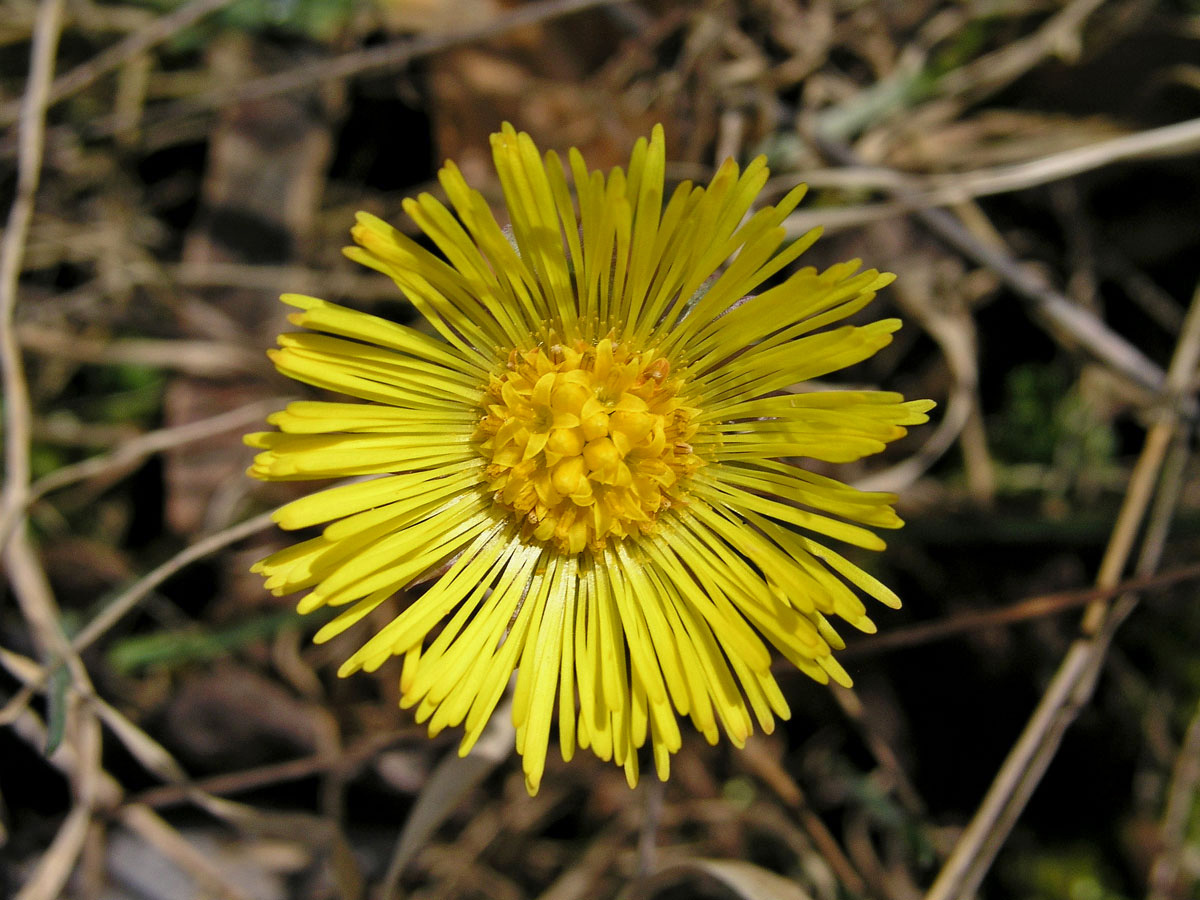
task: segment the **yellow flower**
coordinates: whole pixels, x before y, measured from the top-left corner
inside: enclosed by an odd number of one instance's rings
[[[360,212],[347,256],[391,276],[439,337],[314,298],[285,294],[301,333],[283,334],[271,356],[282,374],[365,402],[295,402],[269,419],[280,431],[247,436],[259,453],[249,473],[265,481],[365,477],[289,503],[275,517],[288,530],[324,524],[321,535],[276,553],[255,566],[275,594],[308,590],[298,608],[348,607],[315,635],[327,641],[435,569],[440,573],[340,668],[343,676],[402,655],[401,700],[433,733],[464,724],[463,755],[476,741],[516,671],[513,717],[528,790],[539,788],[554,719],[564,760],[581,746],[623,767],[632,786],[638,777],[638,749],[649,742],[660,779],[681,742],[677,716],[686,716],[712,744],[722,729],[736,746],[790,712],[770,669],[769,644],[816,681],[851,682],[831,652],[844,646],[828,619],[837,616],[863,632],[875,629],[856,590],[897,607],[892,591],[810,535],[877,550],[885,545],[869,528],[898,528],[893,495],[861,492],[796,465],[794,457],[844,463],[880,451],[934,405],[879,391],[793,391],[794,386],[864,360],[890,342],[898,320],[831,327],[862,309],[893,276],[848,263],[776,277],[818,238],[814,231],[785,246],[782,222],[804,195],[801,188],[748,216],[768,174],[764,160],[724,164],[705,188],[683,182],[664,205],[663,129],[637,142],[627,171],[589,172],[575,149],[566,165],[508,125],[491,142],[512,228],[507,234],[452,162],[439,175],[453,213],[428,193],[404,203],[404,210],[442,253],[439,257],[375,217]]]

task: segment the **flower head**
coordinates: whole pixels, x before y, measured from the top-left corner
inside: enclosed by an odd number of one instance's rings
[[[785,245],[783,222],[804,191],[749,213],[768,175],[764,161],[724,163],[708,185],[679,184],[664,206],[664,142],[661,128],[635,145],[628,171],[590,172],[575,149],[564,163],[506,125],[491,141],[512,229],[508,234],[451,162],[439,174],[452,210],[425,193],[403,208],[443,255],[437,256],[375,217],[360,212],[348,256],[392,277],[438,336],[305,296],[284,295],[300,333],[282,335],[272,357],[282,374],[361,402],[295,402],[269,419],[280,430],[247,436],[259,452],[249,473],[267,481],[368,476],[291,502],[275,515],[285,529],[325,525],[320,535],[262,560],[256,567],[276,594],[307,590],[298,608],[346,607],[315,636],[327,641],[430,572],[440,572],[339,669],[342,676],[402,656],[401,702],[434,732],[463,724],[463,754],[475,743],[516,671],[513,717],[528,789],[538,789],[554,719],[564,759],[582,746],[638,775],[638,749],[649,741],[659,778],[681,743],[680,715],[715,744],[721,730],[739,747],[757,724],[767,733],[789,709],[770,670],[769,644],[816,681],[851,682],[832,652],[843,647],[830,618],[873,632],[860,592],[897,607],[894,593],[818,539],[882,550],[873,528],[898,528],[892,494],[864,493],[800,467],[797,457],[844,463],[875,453],[925,419],[931,404],[880,391],[795,391],[795,386],[866,359],[890,341],[898,320],[840,326],[893,277],[849,263],[780,275],[818,237],[815,231]]]

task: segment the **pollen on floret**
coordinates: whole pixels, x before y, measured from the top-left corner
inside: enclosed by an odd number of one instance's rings
[[[686,502],[685,478],[704,464],[689,442],[696,429],[693,412],[680,393],[680,380],[671,378],[669,361],[652,350],[640,352],[608,336],[592,343],[577,339],[510,353],[504,369],[489,381],[476,434],[494,501],[523,521],[528,534],[569,554],[602,547],[608,540],[652,531],[660,511]]]

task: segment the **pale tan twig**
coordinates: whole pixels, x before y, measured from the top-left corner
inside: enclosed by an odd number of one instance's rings
[[[962,433],[971,416],[974,405],[973,395],[969,387],[957,381],[951,386],[950,395],[937,426],[915,453],[887,468],[855,480],[852,485],[859,490],[895,492],[902,490],[916,481],[938,461],[951,448]]]
[[[75,683],[89,686],[86,670],[65,639],[48,581],[25,530],[23,511],[27,503],[30,478],[30,439],[32,415],[20,351],[13,329],[19,277],[42,164],[48,91],[62,23],[62,0],[44,0],[38,10],[29,75],[19,123],[19,149],[16,193],[0,248],[0,371],[3,375],[3,392],[5,411],[5,482],[0,504],[0,518],[15,516],[16,524],[2,550],[8,578],[25,620],[45,654],[64,660]]]
[[[835,700],[845,715],[853,724],[889,781],[896,797],[908,813],[919,819],[925,812],[925,804],[911,779],[905,771],[898,757],[868,714],[860,696],[854,689],[831,684],[830,688]]]
[[[931,309],[920,309],[921,325],[937,344],[951,375],[949,396],[939,423],[915,454],[883,470],[872,473],[854,482],[854,486],[865,491],[900,492],[917,480],[945,454],[964,433],[979,408],[978,395],[978,362],[976,332],[969,310],[964,306],[952,312],[936,312]]]
[[[66,644],[64,653],[74,659],[118,621],[130,612],[160,584],[190,564],[212,553],[269,527],[273,522],[272,513],[265,513],[204,538],[185,548],[128,587],[111,600],[105,608],[78,633],[70,644]],[[0,710],[0,725],[10,723],[24,706],[35,691],[42,688],[55,665],[51,664],[43,668],[35,679],[29,683]]]
[[[39,479],[30,486],[27,502],[32,503],[49,493],[78,482],[115,472],[128,470],[153,454],[228,431],[241,428],[262,419],[270,412],[281,407],[286,402],[286,398],[272,398],[267,400],[257,401],[220,414],[181,425],[152,431],[127,440],[113,450],[58,469]],[[19,510],[12,517],[0,519],[0,547],[4,544],[10,529],[23,510]]]
[[[6,425],[6,475],[0,511],[0,520],[8,523],[3,555],[9,581],[27,623],[43,653],[64,663],[80,697],[93,694],[87,670],[63,633],[53,594],[26,531],[24,517],[30,494],[30,439],[32,415],[14,323],[18,284],[42,164],[46,113],[62,17],[62,0],[44,0],[38,12],[28,81],[20,110],[17,189],[0,250],[0,345]],[[76,803],[49,850],[20,894],[21,900],[51,900],[59,894],[81,851],[91,819],[94,783],[99,765],[97,737],[95,759],[76,784]],[[80,734],[92,734],[98,727],[90,710],[81,717]]]
[[[865,882],[829,828],[811,806],[802,788],[774,755],[765,749],[764,741],[752,740],[747,742],[740,756],[740,763],[775,792],[795,817],[807,838],[834,875],[852,895],[863,895],[867,891]]]
[[[247,833],[295,836],[299,831],[309,845],[342,853],[349,853],[334,824],[303,813],[263,814],[248,806],[213,796],[191,782],[183,768],[159,743],[97,695],[74,692],[86,705],[93,721],[101,719],[137,760],[150,771],[184,793],[187,799],[214,816]],[[243,896],[220,881],[220,872],[198,863],[196,855],[181,851],[188,845],[158,816],[147,818],[149,810],[137,801],[121,806],[116,815],[155,846],[161,849],[202,884],[209,884],[222,896]],[[0,663],[31,689],[40,690],[41,668],[34,661],[0,648]],[[118,807],[123,789],[101,770],[106,786],[106,808]],[[14,723],[19,730],[29,716],[29,710],[19,710]],[[337,762],[343,766],[347,760],[338,756]]]
[[[497,15],[486,22],[439,34],[426,34],[316,62],[310,61],[280,73],[255,79],[239,85],[228,85],[174,103],[145,118],[158,122],[234,104],[276,96],[376,71],[396,70],[418,59],[464,44],[489,39],[521,27],[533,25],[589,9],[622,3],[629,0],[539,0]],[[121,130],[126,123],[117,121],[115,117],[97,124],[92,134],[104,135]]]
[[[123,338],[108,340],[98,340],[47,328],[23,325],[16,329],[20,345],[27,350],[83,363],[102,364],[130,364],[158,368],[201,376],[222,376],[269,371],[269,364],[263,354],[225,342],[183,339]]]
[[[942,209],[915,210],[914,216],[928,229],[968,258],[989,269],[1007,286],[1031,305],[1036,315],[1054,327],[1065,330],[1088,352],[1133,383],[1155,394],[1164,391],[1164,372],[1142,352],[1091,312],[1076,305],[1037,274],[1001,249],[987,245],[976,238],[951,215]],[[853,152],[843,144],[822,139],[818,136],[817,141],[828,156],[844,164],[857,165],[858,161]],[[1189,418],[1194,416],[1195,400],[1189,398],[1185,412]]]
[[[49,80],[52,74],[61,26],[62,2],[47,0],[40,7],[36,24],[28,84],[21,103],[17,179],[15,193],[0,245],[0,373],[3,377],[5,429],[5,480],[1,509],[24,507],[30,476],[30,434],[32,417],[20,349],[14,327],[19,278],[42,165]]]
[[[1024,189],[1071,177],[1121,162],[1200,153],[1200,117],[1101,141],[1020,163],[990,168],[955,176],[933,176],[926,193],[914,199],[926,205],[952,205],[969,199]]]
[[[1082,636],[1073,643],[1019,739],[1001,767],[982,802],[929,891],[925,900],[954,900],[974,893],[1053,757],[1067,728],[1091,695],[1114,632],[1137,602],[1135,593],[1121,595],[1113,606],[1094,606],[1083,619]],[[1151,503],[1154,481],[1161,472],[1178,425],[1178,405],[1200,361],[1200,288],[1194,296],[1165,379],[1167,399],[1148,435],[1097,577],[1097,588],[1114,588],[1129,558],[1134,536]],[[1156,566],[1165,541],[1166,516],[1160,512],[1154,517],[1159,528],[1149,531],[1137,566],[1140,574],[1147,574]],[[1172,459],[1172,478],[1163,480],[1163,494],[1177,496],[1183,465]]]
[[[1075,680],[1055,717],[1051,719],[1041,741],[1034,746],[1013,796],[1002,810],[993,828],[987,832],[969,876],[970,883],[978,886],[1014,826],[1030,796],[1051,762],[1067,729],[1093,695],[1106,655],[1106,651],[1119,627],[1135,609],[1139,601],[1138,593],[1124,592],[1115,599],[1095,633],[1089,633],[1087,615],[1080,628],[1086,636],[1075,643],[1062,664],[1062,670],[1075,673]],[[1180,428],[1161,466],[1162,475],[1157,493],[1135,571],[1139,574],[1152,573],[1161,557],[1169,524],[1180,495],[1188,452],[1186,436]]]
[[[1197,788],[1200,783],[1200,705],[1196,705],[1175,762],[1167,793],[1167,799],[1159,832],[1161,848],[1150,870],[1147,900],[1163,900],[1190,895],[1190,885],[1179,883],[1182,866],[1180,857],[1184,846],[1185,833],[1197,796]],[[1190,878],[1194,885],[1194,874]]]
[[[111,451],[55,470],[34,482],[30,489],[34,500],[71,484],[127,468],[154,454],[211,436],[242,428],[265,419],[266,415],[287,403],[288,398],[270,398],[265,400],[256,401],[216,415],[171,427],[154,430],[129,439]]]
[[[122,807],[116,812],[115,818],[187,873],[206,894],[210,892],[224,900],[255,900],[239,886],[229,880],[218,864],[194,846],[158,814],[146,807],[134,803]]]
[[[73,647],[78,651],[85,649],[124,616],[163,582],[190,564],[214,552],[270,527],[273,523],[273,513],[267,512],[232,526],[195,542],[140,578],[132,585],[114,597],[99,614],[80,631],[73,641]]]
[[[123,789],[112,776],[96,765],[94,771],[94,784],[89,786],[93,794],[93,807],[113,811],[115,818],[173,862],[205,891],[228,900],[251,900],[240,888],[228,881],[220,869],[193,847],[169,824],[146,806],[135,803],[122,805]],[[69,874],[74,857],[67,861],[65,852],[57,849],[71,841],[82,843],[81,831],[85,833],[92,809],[76,804],[61,828],[50,850],[39,862],[35,876],[44,869],[47,874],[30,878],[17,900],[55,900],[62,895],[51,876],[57,874]],[[46,728],[31,710],[23,710],[13,723],[14,731],[33,747],[40,749],[46,742]],[[63,746],[49,761],[69,778],[76,781],[85,763],[73,744]],[[29,677],[37,667],[29,659],[21,666],[14,654],[2,653],[4,665],[20,677]],[[95,717],[80,717],[95,724]]]
[[[1099,261],[1102,275],[1110,275],[1119,281],[1127,296],[1157,325],[1168,334],[1176,334],[1182,325],[1184,311],[1174,298],[1128,259],[1110,246],[1106,246],[1104,255]]]
[[[173,267],[168,267],[145,280],[192,287],[232,287],[277,292],[282,284],[296,292],[313,292],[338,298],[353,297],[366,298],[393,297],[396,291],[391,279],[375,274],[358,274],[343,270],[318,272],[300,265],[283,265],[277,266],[237,263],[185,262]]]
[[[983,55],[940,78],[935,91],[941,96],[952,96],[964,103],[978,101],[1015,80],[1050,55],[1077,57],[1080,51],[1080,33],[1088,18],[1103,5],[1104,0],[1074,0],[1046,21],[1031,35],[1008,43],[994,51]]]
[[[102,76],[196,22],[201,18],[229,4],[233,0],[193,0],[167,15],[155,19],[141,29],[127,36],[82,64],[55,79],[49,90],[49,105],[53,104],[89,86]],[[0,108],[0,128],[11,124],[19,114],[18,104],[10,103]]]
[[[396,841],[385,873],[374,895],[379,900],[396,900],[400,895],[400,881],[407,865],[451,812],[474,787],[512,753],[514,733],[511,712],[512,700],[504,700],[487,724],[480,740],[467,757],[446,756],[439,763],[423,787]]]
[[[950,120],[964,109],[1010,84],[1050,55],[1077,56],[1081,48],[1080,32],[1088,17],[1102,5],[1105,0],[1073,0],[1028,36],[1009,42],[941,76],[929,88],[923,84],[932,67],[926,48],[950,35],[944,25],[935,25],[907,46],[890,71],[869,87],[854,91],[845,99],[821,110],[814,118],[818,132],[828,139],[848,140],[888,119],[898,131],[908,127],[901,115],[923,99],[925,118],[932,112],[940,122]]]
[[[972,199],[1027,189],[1071,177],[1121,162],[1200,152],[1200,118],[1172,124],[1101,141],[1020,163],[977,170],[956,175],[910,176],[877,167],[855,167],[845,178],[852,187],[904,192],[893,200],[838,209],[804,210],[791,214],[784,223],[790,232],[800,234],[820,224],[827,232],[864,225],[927,209],[950,206]],[[821,171],[808,181],[818,186],[823,182],[836,181]]]
[[[101,740],[100,729],[94,717],[83,712],[77,697],[68,698],[67,731],[70,736],[62,750],[76,762],[68,773],[72,787],[73,800],[72,807],[50,846],[38,861],[33,872],[16,896],[16,900],[55,900],[60,897],[82,851],[96,803],[102,772],[100,761]]]
[[[188,801],[196,791],[215,796],[233,794],[304,778],[323,773],[352,773],[383,750],[410,734],[402,730],[369,733],[353,744],[339,751],[321,750],[311,755],[243,770],[195,779],[185,784],[168,784],[147,789],[132,797],[130,801],[154,808],[168,807]],[[424,738],[423,730],[418,736]]]
[[[579,900],[597,895],[596,886],[607,872],[611,871],[627,848],[631,828],[625,821],[628,817],[618,817],[611,818],[609,823],[578,852],[572,853],[565,868],[546,889],[536,896],[535,900]]]
[[[50,845],[40,858],[15,900],[54,900],[61,896],[61,892],[82,850],[91,820],[91,811],[84,806],[75,804],[63,822]]]

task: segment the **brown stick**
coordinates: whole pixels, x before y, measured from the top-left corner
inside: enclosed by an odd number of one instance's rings
[[[1081,636],[1072,644],[1026,726],[1006,758],[979,807],[926,896],[926,900],[953,900],[974,894],[1054,756],[1068,727],[1089,699],[1116,629],[1136,605],[1136,593],[1122,592],[1113,606],[1094,600],[1081,626]],[[1170,502],[1157,504],[1137,567],[1140,575],[1153,571],[1163,548],[1170,508],[1177,496],[1183,470],[1178,457],[1186,452],[1186,444],[1172,440],[1179,425],[1175,402],[1166,405],[1148,434],[1097,577],[1098,588],[1114,589],[1132,551],[1133,539],[1151,503],[1155,481],[1163,469],[1172,443],[1177,448],[1167,465],[1172,477],[1163,479],[1161,497],[1171,497]],[[1200,288],[1195,293],[1165,380],[1168,401],[1178,401],[1190,386],[1200,357]]]
[[[234,104],[276,96],[376,71],[395,70],[416,60],[460,45],[488,39],[521,27],[537,24],[593,8],[624,3],[628,0],[539,0],[501,14],[481,24],[439,34],[424,35],[342,55],[325,61],[306,63],[280,73],[255,79],[240,85],[225,85],[194,97],[178,101],[146,117],[148,121],[160,122]],[[113,115],[92,128],[92,136],[104,136],[119,131],[128,124]]]
[[[52,105],[87,87],[109,72],[194,23],[203,17],[229,4],[232,0],[192,0],[169,14],[155,19],[147,25],[56,79],[49,88],[48,105]],[[20,113],[20,103],[10,103],[0,108],[0,127],[5,127],[17,119]]]
[[[1087,588],[1038,595],[998,609],[961,613],[941,620],[913,625],[884,634],[855,640],[841,652],[842,657],[864,656],[917,646],[985,628],[1004,626],[1047,616],[1111,599],[1127,592],[1144,592],[1163,588],[1200,578],[1200,563],[1153,575],[1129,579],[1109,588]]]

